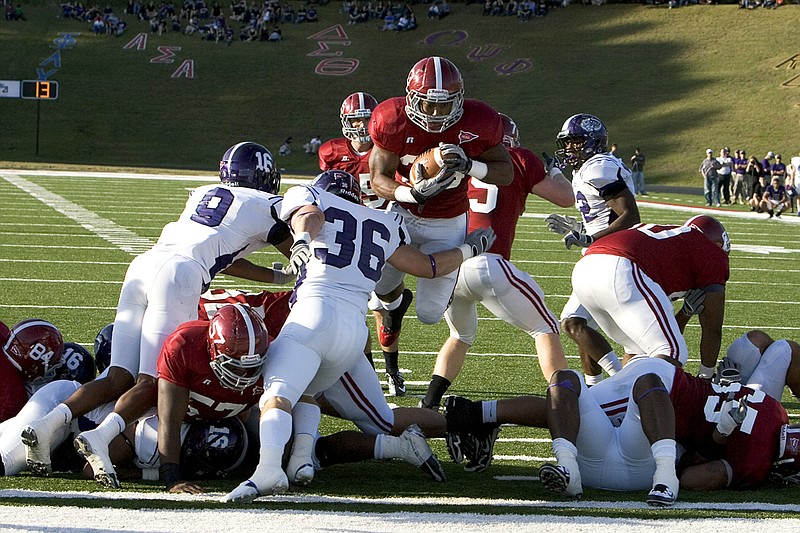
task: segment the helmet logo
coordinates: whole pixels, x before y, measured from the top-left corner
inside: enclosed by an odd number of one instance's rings
[[[593,132],[601,130],[603,127],[602,123],[595,117],[585,117],[581,122],[581,127],[585,130],[589,132]]]

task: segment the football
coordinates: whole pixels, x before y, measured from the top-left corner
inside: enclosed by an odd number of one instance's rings
[[[444,164],[443,161],[440,148],[436,147],[428,150],[417,156],[411,165],[409,172],[409,180],[412,186],[420,179],[428,179],[437,175]],[[422,164],[424,171],[424,175],[420,176],[417,175],[418,164]]]

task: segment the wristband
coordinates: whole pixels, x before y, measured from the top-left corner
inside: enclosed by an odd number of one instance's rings
[[[697,376],[706,379],[711,379],[715,371],[715,367],[708,367],[704,366],[701,362],[700,367],[700,369]]]
[[[487,177],[488,171],[488,167],[486,163],[476,160],[472,160],[472,165],[469,174],[470,176],[482,181]]]
[[[457,247],[461,251],[463,259],[462,262],[474,257],[473,247],[468,244],[463,244]]]
[[[395,189],[394,194],[395,200],[402,203],[410,203],[417,204],[418,202],[414,197],[412,193],[412,188],[407,186],[399,186]]]
[[[180,481],[180,468],[178,463],[166,463],[159,466],[159,475],[162,481],[164,481],[165,488],[168,490]]]
[[[433,255],[429,253],[428,257],[430,261],[432,270],[432,278],[435,278],[437,273],[437,268],[436,261]]]
[[[301,241],[303,241],[310,244],[311,240],[310,233],[306,232],[301,232],[296,235],[294,241],[295,243]]]

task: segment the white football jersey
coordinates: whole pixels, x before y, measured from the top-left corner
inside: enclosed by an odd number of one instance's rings
[[[373,291],[387,260],[399,246],[410,242],[403,220],[399,215],[371,209],[354,203],[312,186],[295,186],[288,190],[281,205],[281,218],[287,221],[296,210],[305,205],[315,205],[324,212],[326,221],[320,232],[310,243],[312,258],[305,268],[305,273],[300,275],[296,289],[298,298],[309,296],[335,297],[355,302],[363,301],[365,309],[371,291]]]
[[[634,194],[634,187],[630,171],[621,160],[607,153],[602,153],[593,156],[588,160],[577,170],[573,170],[572,185],[576,201],[576,207],[581,213],[586,233],[592,235],[607,228],[616,216],[603,197],[620,193],[626,187]]]
[[[227,267],[237,259],[243,257],[272,243],[279,244],[283,231],[288,238],[288,229],[278,217],[281,197],[250,188],[229,186],[221,183],[199,187],[192,192],[179,219],[165,226],[154,249],[165,249],[175,254],[193,259],[202,264],[204,271],[204,282],[209,283],[216,273]]]

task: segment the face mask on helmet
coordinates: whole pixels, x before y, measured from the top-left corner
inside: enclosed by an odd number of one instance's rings
[[[356,178],[351,174],[345,171],[337,170],[330,170],[322,173],[315,177],[311,185],[347,200],[358,204],[362,204],[362,195],[360,186]]]
[[[800,484],[800,455],[800,425],[790,425],[786,424],[781,427],[779,442],[778,459],[773,465],[771,476],[775,481],[787,484]]]
[[[378,104],[377,100],[368,93],[358,92],[350,95],[344,100],[340,109],[340,116],[342,127],[342,132],[344,136],[352,141],[363,143],[371,142],[368,130],[368,124],[374,110]],[[353,125],[353,120],[359,121],[360,125]]]
[[[512,148],[520,146],[519,135],[519,131],[515,122],[509,116],[502,113],[499,113],[503,126],[503,144],[507,147]]]
[[[724,252],[729,253],[731,248],[731,242],[728,234],[723,225],[716,218],[706,215],[697,215],[686,221],[683,226],[693,227],[701,231],[707,237],[721,247]]]
[[[113,322],[103,327],[97,335],[95,339],[93,348],[95,361],[98,373],[102,372],[110,365],[112,336],[113,332]]]
[[[69,380],[75,381],[84,384],[94,379],[96,375],[96,367],[95,362],[88,350],[79,344],[70,342],[64,343],[64,351],[61,359],[62,363],[56,374],[56,379]]]
[[[576,114],[566,120],[556,138],[558,148],[554,154],[561,164],[570,166],[577,169],[590,158],[595,155],[606,151],[608,139],[608,133],[606,127],[597,117],[587,114]]]
[[[454,64],[445,58],[437,57],[429,57],[417,62],[411,70],[407,78],[405,111],[409,119],[425,131],[434,133],[444,131],[456,123],[463,116],[464,86],[460,72]],[[443,108],[442,113],[432,114],[423,109],[426,103],[438,108]],[[449,110],[444,110],[449,104]]]
[[[229,185],[252,188],[276,195],[280,188],[280,173],[276,170],[272,154],[262,145],[251,142],[242,142],[231,147],[226,151],[221,160],[219,174],[221,182]]]
[[[217,477],[222,477],[239,466],[246,455],[249,438],[243,423],[235,417],[216,420],[200,420],[191,422],[181,447],[181,471],[190,479]]]
[[[269,343],[268,332],[262,319],[249,307],[241,304],[234,304],[221,307],[210,321],[209,330],[210,365],[213,372],[223,386],[234,390],[241,391],[256,384],[260,379]]]
[[[23,379],[36,385],[44,384],[55,379],[57,370],[62,364],[62,359],[64,344],[60,331],[52,324],[40,319],[28,319],[20,322],[11,329],[11,333],[3,349],[5,354],[14,366],[21,372]]]

